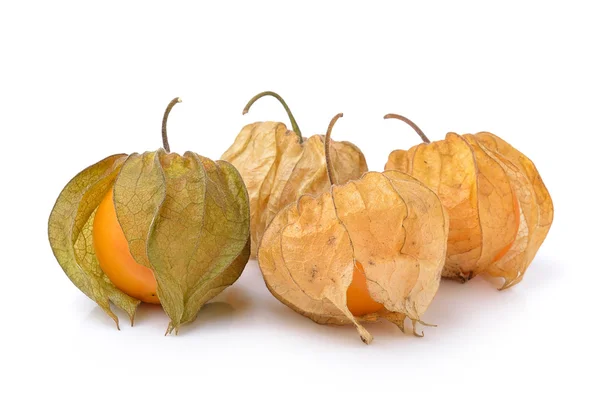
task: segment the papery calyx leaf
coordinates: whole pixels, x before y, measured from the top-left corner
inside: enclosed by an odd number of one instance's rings
[[[57,260],[72,282],[118,323],[117,316],[111,311],[110,302],[127,311],[132,322],[139,300],[127,295],[123,291],[151,303],[160,303],[171,320],[167,331],[178,330],[181,325],[192,321],[204,304],[238,279],[250,255],[250,220],[248,195],[241,176],[231,164],[223,161],[214,162],[189,151],[182,156],[169,152],[166,123],[170,110],[180,99],[174,98],[164,113],[162,131],[164,149],[139,154],[111,156],[85,169],[70,181],[60,194],[50,215],[48,229],[50,243]],[[122,291],[113,284],[107,274],[112,278]]]
[[[255,100],[265,95],[271,95],[280,100],[288,112],[294,131],[290,131],[282,122],[258,122],[247,125],[243,128],[230,148],[222,155],[222,159],[232,163],[239,171],[243,178],[249,193],[251,212],[252,257],[256,257],[256,251],[266,228],[278,212],[287,205],[294,202],[303,194],[321,194],[331,187],[326,167],[324,135],[314,135],[305,139],[301,137],[296,122],[288,108],[279,95],[270,92],[266,92],[258,95],[249,102],[244,113]],[[357,179],[368,170],[364,156],[358,147],[348,142],[331,142],[331,158],[333,165],[333,178],[336,183],[344,183],[353,179]]]
[[[445,258],[448,233],[448,217],[438,197],[428,188],[414,178],[395,171],[381,173],[369,172],[359,179],[340,185],[334,185],[329,191],[315,196],[304,195],[278,213],[265,232],[258,253],[259,264],[268,288],[275,297],[296,311],[319,323],[328,324],[354,324],[364,342],[369,343],[373,338],[359,322],[386,319],[404,329],[404,321],[407,317],[417,324],[433,299],[438,287]],[[382,309],[366,315],[354,316],[348,308],[348,290],[357,271],[365,274],[369,293],[372,299],[382,305]],[[329,128],[326,141],[331,133]]]
[[[431,143],[426,142],[406,150],[396,150],[391,153],[385,168],[398,170],[411,175],[421,181],[438,194],[450,218],[447,260],[443,276],[466,281],[481,273],[504,278],[503,289],[520,282],[548,232],[553,218],[553,205],[549,193],[531,160],[497,136],[486,131],[481,133],[460,135],[449,132],[444,140]],[[407,121],[398,115],[386,115],[386,119],[392,117]]]
[[[146,262],[153,271],[158,284],[158,296],[165,311],[171,320],[168,331],[177,330],[181,325],[193,321],[202,305],[238,279],[247,261],[249,248],[249,208],[247,194],[238,172],[228,163],[220,161],[215,162],[187,151],[183,156],[161,150],[130,158],[123,168],[115,189],[115,199],[118,217],[130,221],[121,224],[133,254],[140,263]]]
[[[48,232],[50,244],[57,260],[71,281],[84,293],[98,304],[115,322],[119,326],[118,317],[111,311],[109,301],[127,312],[132,322],[136,308],[140,302],[117,289],[102,271],[95,256],[91,235],[95,211],[104,196],[112,186],[127,156],[121,154],[109,157],[83,170],[70,181],[61,192],[53,208],[49,218]]]

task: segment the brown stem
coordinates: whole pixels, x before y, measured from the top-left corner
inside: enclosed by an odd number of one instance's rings
[[[329,124],[325,137],[324,145],[325,147],[325,154],[326,166],[329,180],[332,186],[334,184],[332,163],[330,154],[331,134],[333,127],[339,118],[343,117],[343,113],[339,113],[332,118]]]
[[[170,152],[170,147],[168,141],[167,132],[166,128],[167,120],[171,110],[175,104],[182,102],[182,100],[178,97],[172,100],[167,107],[164,113],[162,123],[162,134],[163,146],[166,152]]]
[[[246,105],[243,110],[242,114],[245,115],[249,110],[254,103],[259,99],[265,96],[271,96],[277,99],[281,104],[284,108],[289,118],[293,130],[296,134],[301,145],[303,142],[302,135],[300,131],[299,127],[290,109],[286,103],[281,96],[274,92],[270,91],[266,91],[258,94],[253,97]]]
[[[384,119],[388,119],[392,118],[394,119],[398,119],[406,123],[410,126],[416,131],[423,141],[425,143],[430,143],[430,141],[421,129],[413,122],[409,119],[403,116],[396,114],[391,113],[384,116]]]

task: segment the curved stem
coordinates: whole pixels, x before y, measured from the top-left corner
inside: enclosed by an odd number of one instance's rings
[[[339,113],[332,118],[328,127],[325,137],[324,145],[325,147],[325,157],[328,176],[331,185],[335,185],[333,178],[333,170],[331,158],[330,154],[331,134],[333,127],[339,118],[343,117],[343,113]]]
[[[164,113],[162,123],[162,134],[163,146],[166,152],[170,152],[170,148],[167,135],[166,126],[169,114],[174,105],[183,101],[178,97],[172,100],[167,107]]]
[[[394,119],[398,119],[406,123],[410,126],[416,131],[423,141],[425,143],[430,143],[430,141],[421,129],[413,122],[409,119],[403,116],[396,114],[391,113],[384,116],[384,119],[388,119],[392,118]]]
[[[292,128],[298,137],[300,145],[303,143],[302,135],[298,125],[291,111],[286,103],[281,96],[274,92],[270,91],[265,91],[254,96],[246,105],[242,113],[244,115],[248,112],[251,107],[256,101],[264,96],[271,96],[277,99],[282,105],[285,109],[291,123]]]

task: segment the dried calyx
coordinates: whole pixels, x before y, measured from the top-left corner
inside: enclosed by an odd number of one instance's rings
[[[412,126],[425,142],[406,150],[395,150],[389,156],[385,169],[399,170],[418,179],[437,193],[450,217],[450,228],[448,240],[448,251],[443,276],[464,282],[482,273],[505,279],[501,289],[505,289],[520,282],[547,234],[553,219],[553,204],[549,193],[532,161],[498,136],[488,132],[461,135],[449,132],[444,140],[431,142],[413,122],[400,115],[388,114],[384,118],[394,118],[402,120]]]
[[[250,123],[243,128],[230,148],[222,155],[222,159],[229,161],[239,170],[248,189],[250,198],[251,216],[252,255],[256,257],[256,251],[266,228],[273,218],[282,208],[298,199],[303,194],[319,194],[328,190],[331,186],[327,171],[324,143],[324,135],[314,135],[308,138],[302,138],[297,124],[287,105],[280,96],[272,92],[264,92],[251,99],[244,110],[245,114],[255,101],[264,96],[272,96],[281,102],[288,113],[293,130],[289,130],[283,123],[270,121]],[[330,155],[331,161],[335,164],[332,178],[340,183],[359,178],[367,169],[366,161],[360,149],[350,142],[331,142]]]
[[[384,319],[392,322],[404,330],[404,322],[407,317],[413,321],[413,331],[437,291],[445,255],[448,223],[440,201],[432,191],[411,177],[396,171],[387,171],[382,173],[370,172],[358,180],[332,186],[324,193],[317,195],[304,195],[277,214],[263,236],[258,255],[259,264],[268,288],[281,302],[318,323],[329,324],[354,324],[365,343],[371,343],[372,337],[361,323]],[[343,115],[339,114],[332,119],[325,140],[328,145],[333,125]],[[334,174],[335,168],[329,159],[328,174]]]

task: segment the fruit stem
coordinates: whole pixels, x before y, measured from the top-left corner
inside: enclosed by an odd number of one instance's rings
[[[384,119],[388,119],[392,118],[394,119],[398,119],[406,123],[410,126],[416,131],[423,141],[425,143],[430,143],[430,141],[421,129],[413,122],[409,119],[403,116],[396,114],[391,113],[384,116]]]
[[[277,99],[282,105],[286,111],[288,115],[293,130],[296,134],[298,138],[299,143],[302,144],[303,142],[302,135],[298,125],[290,109],[286,103],[281,96],[274,92],[270,91],[265,91],[254,96],[246,105],[243,110],[242,114],[245,115],[256,101],[264,96],[271,96]]]
[[[339,113],[333,117],[330,122],[325,136],[324,147],[325,145],[325,154],[326,166],[329,180],[332,186],[335,184],[333,178],[333,170],[331,158],[330,154],[331,134],[333,127],[339,118],[343,117],[343,113]]]
[[[165,111],[163,116],[162,125],[162,136],[163,146],[166,152],[170,153],[170,147],[168,141],[166,126],[168,118],[169,115],[171,110],[175,104],[182,102],[181,98],[177,97],[170,102]]]

